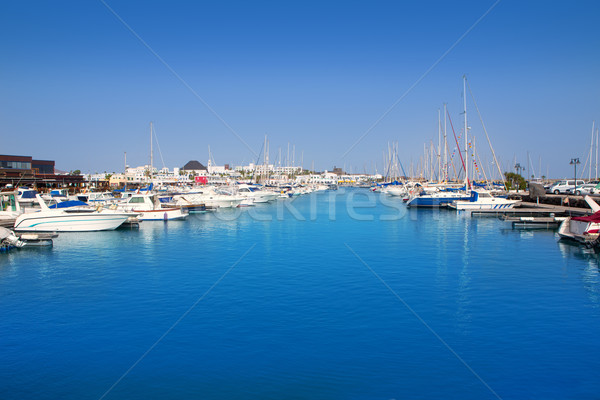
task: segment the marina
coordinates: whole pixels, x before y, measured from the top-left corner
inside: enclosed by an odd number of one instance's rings
[[[0,77],[0,126],[3,133],[0,160],[0,400],[258,399],[262,400],[529,399],[598,400],[600,391],[600,177],[600,56],[595,29],[600,3],[587,1],[564,4],[491,1],[373,2],[141,2],[137,1],[53,2],[0,2],[2,73]]]
[[[457,355],[503,398],[544,397],[592,397],[600,388],[594,374],[599,343],[591,333],[600,329],[598,255],[558,242],[553,231],[504,230],[500,219],[474,218],[448,210],[412,210],[366,189],[345,188],[247,208],[221,209],[211,213],[193,214],[180,223],[142,221],[139,229],[86,233],[63,233],[54,239],[53,248],[11,252],[0,258],[0,303],[3,361],[0,371],[4,390],[20,398],[100,398],[132,365],[136,365],[105,398],[160,397],[191,397],[198,393],[213,400],[238,397],[281,398],[291,389],[303,398],[372,398],[394,393],[396,397],[443,397],[450,392],[464,399],[494,398]],[[347,211],[352,198],[363,201],[354,213]],[[49,371],[59,371],[63,379],[48,379]],[[21,370],[17,379],[6,379]]]

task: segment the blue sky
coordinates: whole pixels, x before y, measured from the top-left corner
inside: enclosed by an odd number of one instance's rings
[[[525,174],[530,175],[528,151],[534,168],[553,177],[572,176],[571,157],[580,157],[583,166],[589,149],[592,120],[600,121],[600,32],[597,28],[600,4],[593,1],[567,2],[526,2],[503,0],[385,116],[355,148],[343,158],[348,148],[438,60],[492,5],[494,1],[437,2],[367,1],[325,2],[219,2],[105,1],[179,76],[184,84],[99,1],[9,2],[0,3],[0,54],[0,128],[3,154],[17,154],[56,160],[57,169],[90,172],[122,170],[124,151],[131,166],[149,162],[149,122],[153,120],[165,165],[172,168],[194,159],[206,163],[209,144],[216,162],[236,165],[255,161],[266,133],[270,139],[271,159],[277,158],[278,147],[286,155],[288,142],[296,146],[296,160],[320,170],[340,166],[355,172],[382,170],[382,154],[389,142],[398,140],[401,160],[407,169],[423,156],[423,143],[437,142],[437,110],[446,102],[456,129],[462,125],[462,75],[467,76],[504,171],[516,160],[527,167]],[[469,97],[469,122],[482,158],[491,163],[480,122]],[[191,87],[253,150],[249,149],[192,91]],[[155,151],[155,164],[162,166],[160,155]]]

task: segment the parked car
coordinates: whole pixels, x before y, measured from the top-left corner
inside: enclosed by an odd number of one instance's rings
[[[577,180],[575,185],[574,180],[562,180],[557,182],[550,187],[549,192],[555,194],[566,194],[568,189],[569,189],[573,190],[577,184],[577,186],[585,184],[585,181],[581,180]]]
[[[584,195],[582,196],[588,195],[594,193],[595,188],[597,185],[597,183],[585,183],[587,184],[579,185],[575,188],[574,193],[576,195]],[[573,191],[571,188],[566,191],[569,194],[573,193]]]

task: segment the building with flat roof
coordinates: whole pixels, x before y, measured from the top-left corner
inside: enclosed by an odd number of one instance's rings
[[[34,186],[40,188],[73,187],[82,187],[84,182],[82,175],[62,174],[55,174],[55,161],[51,160],[35,160],[30,156],[6,155],[0,155],[0,186],[5,186],[9,184],[16,186]]]

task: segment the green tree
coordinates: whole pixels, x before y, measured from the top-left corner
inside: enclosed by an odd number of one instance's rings
[[[527,186],[527,184],[525,180],[521,175],[511,172],[505,172],[506,184],[508,189],[511,190],[517,188],[520,190],[525,190]]]

